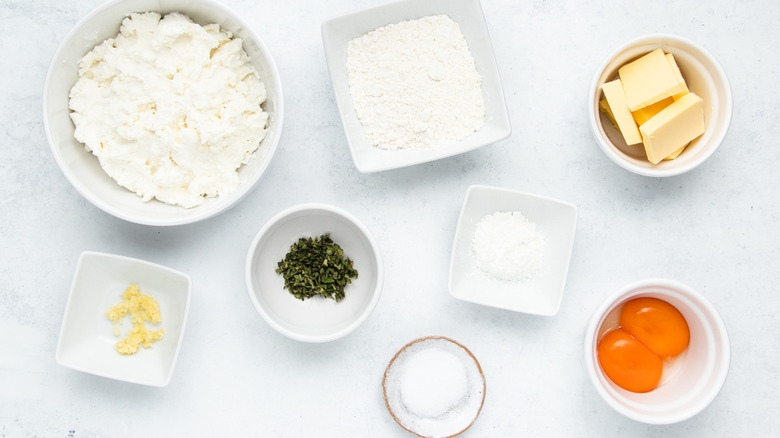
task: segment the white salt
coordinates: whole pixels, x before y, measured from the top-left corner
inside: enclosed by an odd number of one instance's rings
[[[430,337],[412,343],[402,349],[390,364],[383,380],[384,393],[389,411],[400,425],[419,436],[432,437],[444,437],[457,435],[469,427],[479,414],[485,397],[485,379],[475,358],[462,346],[448,339],[439,337]]]
[[[451,353],[437,348],[431,348],[420,352],[409,358],[404,367],[400,383],[400,392],[403,403],[410,411],[422,417],[433,418],[441,416],[460,404],[467,395],[468,387],[468,377],[464,366],[460,359]]]

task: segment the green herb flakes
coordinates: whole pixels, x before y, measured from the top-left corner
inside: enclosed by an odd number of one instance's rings
[[[318,295],[334,299],[338,302],[344,298],[344,288],[352,279],[358,277],[358,272],[354,269],[352,260],[344,257],[342,248],[331,239],[329,234],[325,234],[319,237],[300,238],[297,243],[293,244],[283,260],[279,261],[276,272],[282,275],[285,281],[284,288],[288,289],[295,298],[302,300]]]

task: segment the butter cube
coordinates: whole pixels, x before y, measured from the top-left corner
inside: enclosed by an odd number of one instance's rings
[[[641,126],[640,130],[648,159],[651,163],[656,164],[665,158],[671,155],[683,146],[703,133],[705,129],[703,114],[702,99],[693,93],[688,93],[661,111]]]
[[[607,98],[604,98],[600,100],[599,105],[601,111],[606,114],[608,118],[614,127],[619,130],[619,128],[612,112],[606,99]]]
[[[619,70],[619,76],[623,85],[626,101],[631,112],[653,104],[664,99],[683,92],[673,70],[662,49],[658,48],[636,60],[623,66]]]
[[[674,152],[668,156],[663,159],[666,161],[668,161],[676,159],[682,152],[687,146],[687,144],[685,145]]]
[[[612,115],[627,145],[634,145],[642,142],[642,138],[640,134],[637,126],[628,108],[620,79],[615,80],[604,84],[601,87]]]
[[[683,91],[674,95],[673,99],[678,101],[681,97],[689,92],[687,85],[675,60],[673,55],[670,53],[665,55],[671,67],[680,86]]]
[[[637,124],[641,126],[643,124],[658,113],[669,105],[675,101],[671,96],[660,101],[632,112],[632,115]]]

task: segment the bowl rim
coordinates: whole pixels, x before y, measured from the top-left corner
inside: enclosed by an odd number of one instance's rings
[[[620,287],[603,300],[591,317],[586,328],[584,339],[584,362],[589,379],[602,399],[617,412],[636,421],[648,424],[664,425],[676,423],[686,420],[696,415],[706,408],[716,397],[724,385],[728,375],[731,359],[731,347],[727,329],[720,314],[714,304],[698,291],[685,284],[675,280],[665,278],[655,277],[635,281]],[[708,391],[704,392],[706,396],[685,411],[678,411],[672,414],[666,415],[661,414],[653,415],[638,413],[616,401],[600,383],[599,378],[601,372],[594,361],[594,334],[598,332],[600,320],[613,305],[634,295],[643,294],[638,290],[650,287],[662,287],[679,291],[689,299],[699,306],[702,313],[709,317],[712,331],[723,341],[721,345],[723,360],[714,365],[712,373],[719,381]],[[624,297],[628,292],[637,291],[628,297]]]
[[[248,295],[254,307],[264,320],[275,330],[282,335],[301,342],[322,343],[333,341],[346,336],[359,327],[374,311],[382,294],[384,280],[383,263],[379,247],[375,239],[366,226],[352,214],[341,208],[325,203],[311,202],[294,205],[279,212],[264,223],[253,239],[248,250],[245,263],[245,278]],[[270,229],[289,216],[306,210],[315,212],[319,211],[331,213],[344,219],[357,228],[367,241],[377,267],[376,274],[376,285],[371,292],[372,296],[366,307],[360,315],[347,326],[338,331],[320,336],[310,336],[301,334],[285,328],[268,314],[257,298],[253,282],[254,276],[253,262],[260,243]]]
[[[83,251],[79,256],[68,294],[58,336],[57,344],[55,348],[55,361],[62,366],[85,373],[120,381],[148,386],[163,387],[167,386],[172,378],[179,356],[189,315],[192,292],[192,281],[189,275],[169,267],[142,259],[115,254],[96,251]],[[125,263],[137,264],[153,269],[167,272],[186,281],[185,298],[177,344],[172,356],[170,366],[166,371],[166,377],[162,380],[153,380],[143,381],[135,379],[130,379],[108,373],[71,364],[63,360],[64,334],[68,323],[74,296],[76,292],[75,286],[84,263],[87,258],[104,259],[111,259]]]
[[[722,66],[709,51],[699,44],[687,38],[675,34],[653,33],[639,36],[624,43],[611,51],[598,66],[589,86],[587,100],[588,115],[592,134],[603,153],[622,168],[636,174],[652,177],[667,177],[676,176],[692,170],[708,159],[719,147],[725,138],[730,126],[733,115],[733,97],[730,82]],[[648,44],[659,40],[669,40],[688,45],[700,53],[713,67],[716,73],[713,79],[723,85],[722,105],[725,109],[725,114],[723,127],[717,130],[715,135],[710,141],[715,145],[696,159],[678,168],[666,169],[641,167],[629,162],[611,148],[609,142],[599,134],[600,121],[598,112],[593,104],[593,98],[597,95],[599,78],[611,61],[632,46],[640,44]],[[658,44],[660,46],[664,46],[663,42]]]
[[[227,211],[236,205],[252,191],[266,171],[279,145],[284,123],[284,95],[278,68],[268,47],[255,30],[242,16],[226,5],[215,0],[196,0],[213,8],[221,10],[237,22],[252,38],[266,59],[271,75],[260,79],[266,87],[270,84],[278,97],[274,103],[274,127],[268,149],[263,157],[264,162],[260,165],[255,174],[230,195],[231,199],[225,203],[204,211],[191,213],[192,209],[181,208],[183,212],[191,212],[182,216],[170,218],[161,218],[135,217],[93,195],[90,188],[80,182],[67,165],[58,148],[49,123],[49,104],[47,98],[57,62],[69,41],[75,38],[85,23],[104,11],[128,0],[110,0],[96,7],[76,23],[64,37],[51,59],[44,82],[42,104],[43,126],[49,148],[59,169],[68,181],[84,198],[104,212],[123,220],[141,225],[158,226],[172,226],[190,224],[211,218]],[[110,176],[106,175],[108,179],[116,183]],[[159,4],[154,11],[161,9]],[[148,202],[162,202],[156,200]],[[139,202],[145,202],[138,198]]]

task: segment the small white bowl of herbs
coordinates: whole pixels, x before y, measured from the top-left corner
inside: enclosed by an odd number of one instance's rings
[[[261,228],[250,246],[246,262],[246,279],[249,296],[256,309],[267,323],[278,332],[295,340],[314,343],[333,341],[349,334],[368,318],[379,300],[383,284],[383,265],[377,244],[367,228],[356,218],[342,209],[324,204],[309,203],[295,206],[278,213]]]

